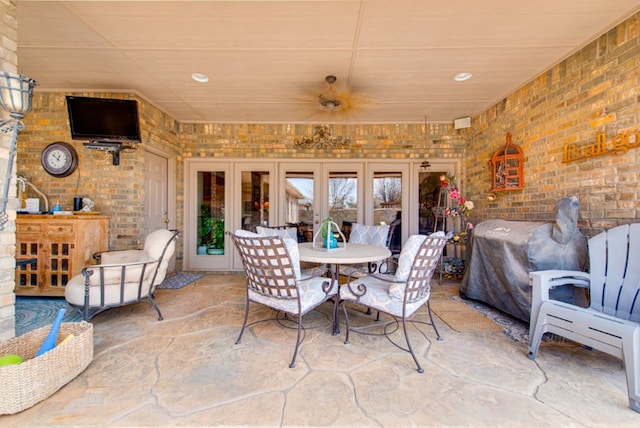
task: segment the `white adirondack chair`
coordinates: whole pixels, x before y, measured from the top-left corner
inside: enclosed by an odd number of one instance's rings
[[[590,273],[554,270],[531,272],[532,302],[530,325],[529,358],[535,360],[543,334],[550,332],[622,359],[626,370],[629,401],[629,408],[640,413],[640,223],[615,227],[599,234],[589,240]],[[585,308],[549,299],[549,289],[566,284],[587,288],[590,295],[590,307]]]

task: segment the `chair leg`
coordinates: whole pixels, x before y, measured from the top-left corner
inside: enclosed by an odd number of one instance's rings
[[[542,337],[545,331],[544,327],[546,320],[546,313],[543,313],[543,308],[541,305],[539,312],[536,318],[536,324],[530,326],[530,334],[528,346],[528,358],[532,360],[536,359]]]
[[[295,368],[295,362],[298,352],[301,341],[302,329],[302,314],[299,314],[298,319],[298,330],[296,344],[292,360],[289,366],[291,368]]]
[[[350,330],[349,325],[349,320],[346,305],[346,301],[343,301],[343,309],[345,317],[345,327],[346,331],[344,344],[349,344],[349,334]]]
[[[430,307],[430,300],[428,300],[427,303],[428,312],[430,319],[431,324],[436,334],[437,340],[439,341],[443,340],[443,339],[438,330],[434,321],[433,314],[432,316],[432,311]]]
[[[629,403],[629,407],[633,410],[640,413],[640,372],[637,371],[640,364],[640,328],[635,327],[630,334],[623,335],[623,355],[627,381]]]
[[[149,295],[148,298],[150,305],[155,309],[158,314],[158,320],[161,321],[163,320],[163,317],[159,308],[152,296],[153,295]]]
[[[333,327],[332,336],[336,336],[340,334],[339,319],[339,304],[340,300],[338,295],[336,295],[335,298],[334,306],[333,311]]]
[[[402,321],[403,329],[408,349],[414,361],[417,366],[417,369],[418,373],[424,373],[424,371],[419,362],[412,348],[408,333],[406,322],[406,321],[403,317]]]
[[[245,330],[248,318],[249,308],[249,299],[247,298],[245,309],[245,314],[243,324],[239,335],[235,343],[235,344],[239,344],[241,343],[241,339]]]

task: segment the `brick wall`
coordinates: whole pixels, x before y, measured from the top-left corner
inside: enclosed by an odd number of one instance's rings
[[[15,315],[14,308],[15,296],[13,292],[14,287],[15,245],[15,210],[8,209],[10,220],[0,232],[0,341],[15,337]],[[16,1],[0,0],[0,70],[4,71],[17,72],[17,38]],[[9,156],[9,150],[12,138],[10,134],[0,133],[0,189],[4,188]],[[6,112],[0,111],[0,118],[5,119],[9,117]],[[15,190],[9,195],[13,198],[15,194]],[[13,207],[13,203],[9,203],[9,208]]]
[[[625,154],[596,156],[568,163],[562,162],[565,144],[575,143],[578,148],[595,143],[596,134],[605,133],[608,142],[618,134],[640,132],[640,95],[638,91],[640,84],[640,14],[637,14],[587,45],[571,56],[508,96],[473,120],[472,126],[473,132],[467,148],[465,186],[467,197],[477,202],[473,216],[475,221],[492,218],[539,221],[552,219],[555,202],[562,197],[576,195],[580,201],[580,228],[589,236],[607,228],[620,224],[640,221],[640,145],[628,150]],[[504,146],[506,132],[512,133],[514,143],[524,150],[524,178],[525,186],[523,190],[501,192],[495,201],[489,202],[486,197],[492,183],[488,163],[492,153]]]
[[[451,124],[432,124],[439,136],[439,142],[425,141],[424,124],[398,125],[331,125],[331,133],[336,136],[350,136],[352,143],[348,149],[297,150],[293,148],[295,139],[313,135],[315,125],[231,124],[178,124],[171,118],[144,100],[131,94],[111,93],[85,93],[72,95],[135,99],[139,100],[140,122],[143,142],[137,152],[121,154],[120,166],[113,166],[110,154],[85,149],[80,141],[71,141],[66,106],[65,93],[49,93],[36,90],[33,111],[24,119],[27,127],[20,137],[18,145],[18,172],[49,197],[51,204],[60,203],[63,209],[70,210],[75,196],[89,197],[95,201],[97,210],[110,217],[110,248],[114,250],[141,246],[143,238],[144,171],[144,147],[155,147],[177,155],[176,186],[176,227],[183,231],[184,183],[183,161],[185,157],[218,158],[373,158],[394,159],[463,158],[466,138],[463,130],[456,131]],[[79,157],[79,168],[68,177],[54,178],[48,175],[41,166],[41,153],[46,146],[55,141],[66,141],[75,147]],[[182,244],[179,240],[176,257],[176,268],[180,271],[182,264]],[[29,198],[38,196],[30,191]]]
[[[71,140],[65,94],[40,92],[36,90],[33,110],[25,120],[27,128],[20,136],[18,147],[18,174],[24,176],[48,197],[51,205],[59,202],[63,210],[72,210],[74,196],[87,197],[95,202],[97,211],[110,217],[110,248],[114,250],[138,247],[143,241],[144,175],[144,148],[150,146],[157,147],[175,155],[179,154],[177,144],[177,123],[165,114],[142,99],[138,98],[142,140],[139,149],[133,152],[121,152],[119,165],[112,165],[112,155],[105,152],[85,149],[80,141]],[[46,146],[55,141],[69,142],[78,152],[79,165],[74,173],[65,178],[54,178],[45,172],[41,164],[41,153]],[[137,98],[129,94],[99,93],[74,94],[74,95],[132,99]],[[38,197],[29,188],[28,197]]]

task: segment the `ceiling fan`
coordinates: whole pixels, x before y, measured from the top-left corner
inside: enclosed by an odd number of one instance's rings
[[[345,113],[351,110],[358,109],[368,101],[363,97],[352,94],[347,91],[339,91],[334,88],[334,86],[337,80],[337,77],[333,75],[328,75],[324,78],[328,85],[327,89],[318,95],[317,105],[319,109],[324,111]]]

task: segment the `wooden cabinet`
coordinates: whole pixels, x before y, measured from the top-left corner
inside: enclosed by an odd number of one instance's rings
[[[16,269],[15,295],[63,296],[65,286],[69,279],[80,273],[83,267],[95,263],[92,257],[95,252],[107,251],[109,243],[109,217],[100,215],[18,215],[16,222],[16,260],[18,265]]]

